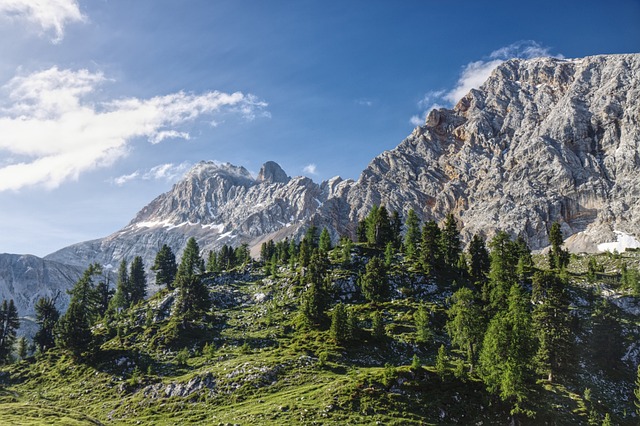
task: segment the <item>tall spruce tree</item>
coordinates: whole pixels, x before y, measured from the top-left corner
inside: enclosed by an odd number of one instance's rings
[[[17,309],[12,298],[8,302],[6,298],[0,306],[0,365],[8,361],[16,339],[16,332],[20,325]]]
[[[177,270],[177,267],[175,255],[169,246],[165,244],[163,245],[156,255],[152,269],[156,275],[156,284],[166,286],[169,290],[173,289],[173,284]]]
[[[60,317],[60,313],[55,305],[57,298],[57,296],[53,298],[43,297],[38,300],[35,306],[36,322],[39,326],[39,328],[34,337],[34,342],[38,351],[42,354],[55,346],[55,327]]]
[[[569,251],[561,248],[564,240],[559,222],[554,222],[551,227],[549,233],[549,240],[551,247],[551,249],[548,254],[549,264],[552,269],[557,269],[561,270],[568,266],[570,259]]]
[[[144,300],[146,296],[146,288],[147,284],[146,280],[146,276],[142,259],[140,256],[135,256],[130,266],[129,282],[130,288],[130,297],[131,305],[134,305]]]
[[[404,254],[409,261],[413,263],[417,262],[420,240],[421,238],[420,221],[414,210],[410,209],[408,213],[405,225],[406,229],[404,240],[403,250]]]
[[[319,251],[324,254],[326,255],[332,248],[331,238],[329,233],[327,229],[323,228],[319,238]]]
[[[451,306],[447,311],[448,319],[446,325],[446,329],[451,339],[451,343],[466,353],[467,363],[469,364],[472,372],[477,360],[478,350],[483,340],[485,324],[483,318],[482,310],[473,292],[467,288],[461,288],[453,294],[450,300]]]
[[[127,309],[131,304],[131,292],[130,277],[127,268],[127,262],[123,259],[120,263],[117,276],[116,287],[116,292],[112,302],[115,307],[121,309]]]
[[[349,334],[348,330],[347,313],[345,307],[342,303],[338,303],[334,308],[331,315],[330,335],[336,342],[341,344],[346,342]]]
[[[390,292],[387,274],[384,264],[384,262],[377,256],[370,259],[366,265],[364,274],[360,278],[360,285],[362,292],[366,299],[372,302],[382,302],[387,300]]]
[[[431,342],[433,338],[433,333],[430,326],[430,317],[428,309],[425,305],[421,304],[414,314],[414,320],[416,331],[416,341],[420,343],[425,344]]]
[[[536,364],[539,372],[547,376],[547,380],[551,382],[556,373],[568,364],[571,357],[571,338],[569,306],[569,299],[566,289],[566,285],[560,277],[549,271],[535,273],[533,281],[532,301],[534,306],[532,317],[536,336],[538,340],[538,350],[536,356]]]
[[[432,221],[428,221],[424,225],[422,229],[420,253],[420,259],[424,273],[431,276],[435,275],[436,270],[439,266],[441,255],[439,243],[440,239],[440,234],[441,232],[436,222]]]
[[[529,302],[518,285],[514,284],[510,290],[507,302],[509,308],[497,312],[490,322],[484,337],[479,359],[480,374],[488,390],[499,395],[503,400],[518,404],[525,400],[532,373],[531,369],[534,344],[531,326],[531,317],[528,306]]]
[[[477,234],[474,234],[469,244],[468,251],[468,256],[469,260],[468,265],[468,273],[471,282],[481,288],[486,283],[488,274],[490,270],[490,262],[489,253],[486,247],[485,241],[483,237]]]
[[[178,268],[174,284],[178,290],[178,294],[174,311],[178,318],[182,319],[184,325],[189,321],[201,319],[211,307],[211,302],[208,289],[202,278],[202,274],[205,270],[203,261],[200,255],[200,250],[195,238],[191,237],[188,241]]]
[[[451,270],[455,270],[461,252],[460,241],[460,234],[457,228],[457,223],[452,213],[448,213],[446,217],[441,234],[440,232],[439,247],[444,265]]]
[[[103,272],[99,264],[95,263],[90,265],[73,287],[68,293],[71,295],[69,307],[66,312],[59,320],[56,326],[57,342],[57,346],[70,351],[75,358],[79,358],[86,352],[92,352],[94,348],[92,346],[93,340],[91,327],[99,316],[100,296],[93,282],[93,278]]]

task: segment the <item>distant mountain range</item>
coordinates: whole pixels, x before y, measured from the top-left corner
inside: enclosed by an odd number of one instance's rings
[[[394,149],[375,157],[357,181],[334,178],[318,184],[305,177],[290,178],[275,161],[266,162],[255,179],[244,167],[201,161],[175,186],[146,205],[126,227],[107,237],[66,247],[45,257],[45,265],[69,265],[82,269],[91,262],[114,265],[139,254],[149,267],[162,244],[168,244],[179,254],[189,237],[195,237],[204,251],[247,243],[256,255],[261,242],[301,236],[309,225],[328,228],[334,238],[341,234],[354,236],[357,223],[376,203],[405,215],[412,207],[422,220],[441,220],[452,211],[460,223],[465,242],[476,232],[489,238],[498,230],[523,236],[534,250],[547,246],[547,231],[555,220],[561,223],[567,246],[574,251],[597,251],[599,244],[622,238],[630,245],[639,245],[640,220],[640,54],[595,56],[571,60],[547,58],[508,61],[499,66],[479,89],[472,89],[453,109],[432,109],[423,126],[418,127]],[[0,255],[0,276],[22,276],[14,270],[23,264],[3,260],[7,255]],[[0,280],[2,298],[18,294]],[[42,286],[54,285],[44,280]]]

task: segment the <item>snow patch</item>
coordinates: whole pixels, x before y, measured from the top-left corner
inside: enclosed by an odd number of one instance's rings
[[[210,224],[206,225],[201,225],[203,229],[210,229],[214,230],[219,233],[223,232],[225,228],[225,225],[223,224]]]
[[[617,242],[611,242],[598,244],[597,248],[601,252],[610,251],[608,252],[613,252],[614,250],[618,252],[624,252],[628,248],[640,248],[640,242],[633,236],[624,232],[620,231],[614,231],[617,238]]]
[[[217,239],[218,240],[220,240],[224,238],[229,237],[232,233],[234,231],[231,231],[224,233],[220,235]]]

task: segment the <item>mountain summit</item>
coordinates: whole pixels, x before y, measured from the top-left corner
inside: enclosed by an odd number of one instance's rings
[[[472,90],[451,109],[431,110],[424,125],[416,128],[399,146],[374,158],[356,182],[337,178],[318,184],[305,177],[290,178],[275,161],[266,162],[255,180],[245,168],[210,162],[199,163],[174,187],[145,206],[125,228],[105,238],[69,246],[46,257],[52,260],[80,266],[92,261],[111,263],[140,254],[149,266],[160,246],[166,243],[179,253],[188,237],[195,236],[203,250],[244,243],[257,248],[263,240],[299,237],[310,224],[328,228],[334,237],[343,233],[353,236],[357,222],[377,203],[404,214],[412,207],[422,220],[441,220],[450,211],[456,215],[466,239],[478,232],[490,237],[497,229],[524,236],[534,250],[548,245],[547,232],[552,222],[560,221],[568,245],[575,250],[596,251],[597,244],[615,240],[616,232],[636,236],[640,225],[640,180],[636,177],[640,164],[640,54],[596,56],[572,60],[545,58],[508,61],[497,67],[481,88]]]

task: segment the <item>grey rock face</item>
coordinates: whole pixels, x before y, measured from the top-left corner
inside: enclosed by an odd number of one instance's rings
[[[289,178],[275,162],[266,162],[256,180],[243,167],[205,162],[198,164],[173,189],[152,201],[122,230],[103,239],[77,244],[48,255],[47,259],[80,266],[92,261],[115,265],[121,259],[141,255],[148,267],[162,244],[169,244],[178,255],[189,237],[195,236],[204,252],[224,245],[248,244],[255,249],[265,240],[300,236],[307,226],[327,227],[335,238],[341,233],[354,235],[357,221],[367,214],[373,204],[381,204],[405,214],[412,207],[423,220],[442,220],[449,211],[457,216],[466,239],[476,232],[490,237],[499,229],[525,237],[534,250],[548,245],[547,232],[552,222],[559,221],[570,246],[577,250],[594,251],[597,243],[615,240],[613,230],[638,236],[640,221],[640,180],[637,173],[640,166],[640,54],[589,57],[575,60],[550,59],[512,60],[500,65],[478,90],[472,90],[452,109],[432,110],[423,126],[418,127],[399,146],[374,158],[356,182],[334,178],[319,185],[304,177]]]
[[[0,254],[0,300],[4,299],[8,300],[13,299],[20,316],[35,317],[34,307],[38,299],[42,297],[48,297],[52,298],[59,294],[56,305],[58,309],[65,310],[69,302],[69,296],[66,291],[72,287],[82,274],[84,268],[70,266],[51,261],[44,260],[35,256],[27,255]]]
[[[576,60],[561,60],[548,58],[509,61],[498,67],[479,90],[472,90],[451,110],[441,109],[431,111],[424,126],[419,127],[395,149],[383,153],[372,161],[347,196],[352,220],[365,214],[373,202],[407,213],[410,206],[424,219],[440,220],[449,212],[454,212],[463,226],[466,239],[478,231],[490,236],[498,229],[526,237],[532,249],[547,246],[547,231],[553,221],[560,221],[565,236],[574,236],[567,242],[577,250],[595,251],[595,243],[615,240],[613,229],[638,236],[640,180],[637,172],[640,165],[640,54],[590,57]]]

